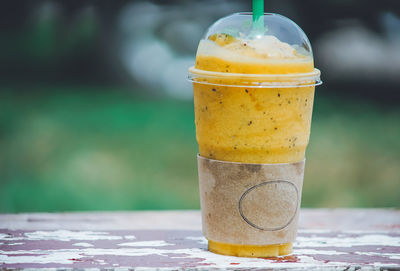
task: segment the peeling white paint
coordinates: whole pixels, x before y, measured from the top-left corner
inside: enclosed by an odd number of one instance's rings
[[[76,243],[72,244],[73,246],[88,247],[93,247],[94,245],[88,243],[84,243],[82,242],[80,243]]]
[[[386,257],[392,259],[400,259],[400,254],[385,253],[369,252],[354,252],[355,254],[367,256],[377,256]],[[399,250],[400,252],[400,249]]]
[[[317,236],[313,237],[302,237],[300,236],[296,238],[295,246],[300,248],[309,247],[342,247],[365,246],[400,246],[400,237],[396,237],[385,235],[367,235],[369,234],[360,236],[348,238],[326,237]]]
[[[104,260],[100,259],[98,259],[94,261],[98,263],[101,265],[106,265],[107,264]]]
[[[73,249],[51,250],[31,250],[7,251],[0,251],[0,262],[4,262],[5,264],[22,263],[35,263],[44,264],[51,263],[70,264],[74,261],[68,260],[73,258],[78,259],[85,257],[92,257],[102,255],[125,256],[145,256],[156,255],[174,257],[174,253],[178,257],[189,259],[194,259],[203,258],[205,259],[202,263],[210,264],[207,269],[214,266],[220,268],[232,268],[231,262],[243,264],[244,267],[255,268],[265,267],[272,268],[277,267],[284,268],[291,267],[297,263],[287,262],[288,263],[282,262],[278,263],[272,260],[268,260],[255,258],[241,258],[230,256],[224,256],[212,253],[206,250],[195,248],[170,250],[151,248],[132,248],[106,249],[87,248],[83,249]],[[307,256],[297,256],[303,267],[311,267],[320,262],[315,260],[311,257]],[[20,256],[8,256],[7,254],[13,255],[20,254],[25,254]],[[26,254],[31,254],[31,256],[24,255]]]
[[[49,240],[61,241],[82,240],[119,240],[123,238],[120,236],[111,235],[107,232],[95,231],[97,232],[91,231],[79,231],[59,230],[56,231],[42,231],[26,232],[23,237],[15,237],[11,235],[7,234],[0,233],[0,240],[7,241],[17,241],[24,240],[28,241]]]
[[[330,233],[334,232],[332,230],[316,229],[298,229],[298,233],[316,233],[321,234],[326,233]]]
[[[158,247],[174,245],[173,244],[168,243],[163,240],[154,240],[152,241],[131,242],[118,244],[118,246],[122,246],[137,247]]]
[[[20,237],[13,237],[12,235],[0,233],[0,240],[7,241],[14,241],[23,240],[26,238]]]
[[[234,268],[279,268],[283,269],[301,266],[302,269],[312,268],[323,265],[338,268],[346,266],[350,263],[331,262],[327,263],[315,260],[313,255],[342,255],[348,253],[331,250],[321,250],[317,248],[328,247],[376,246],[391,246],[400,247],[400,237],[396,237],[378,234],[365,234],[360,236],[343,238],[322,236],[310,237],[298,237],[294,247],[294,257],[298,257],[298,263],[292,262],[279,262],[271,260],[252,258],[241,258],[229,256],[224,256],[212,253],[204,249],[196,248],[174,249],[167,249],[162,247],[174,245],[163,240],[143,241],[120,243],[118,248],[107,249],[101,248],[95,248],[92,244],[83,242],[74,243],[75,249],[43,250],[28,250],[0,251],[0,262],[5,264],[28,263],[46,264],[51,263],[69,264],[73,263],[72,259],[79,259],[86,257],[103,264],[96,256],[123,256],[136,257],[156,255],[165,257],[187,259],[206,259],[199,264],[210,264],[206,266],[197,266],[196,269],[208,269],[217,267],[221,269]],[[26,233],[22,240],[57,240],[61,241],[80,240],[107,240],[136,239],[133,235],[115,236],[105,232],[79,231],[38,231],[30,233]],[[400,259],[400,253],[357,252],[355,254],[369,256],[382,256],[395,262]],[[202,236],[189,236],[185,238],[203,245],[207,244],[207,240]],[[14,237],[4,234],[0,234],[0,238],[8,241],[18,237]],[[231,263],[239,263],[239,265],[231,265]],[[377,262],[372,266],[380,266]]]
[[[124,236],[125,239],[132,240],[137,238],[133,235],[128,235]]]
[[[378,271],[387,270],[392,268],[396,268],[394,269],[397,270],[399,266],[399,264],[393,263],[374,262],[367,265],[368,264],[362,264],[352,263],[354,264],[347,263],[346,266],[352,265],[350,269],[347,269],[353,271],[360,270],[369,270]],[[342,268],[338,268],[338,266],[342,265],[343,267],[343,262],[338,262],[332,261],[328,263],[332,265],[337,268],[335,269],[339,271],[347,270]],[[317,271],[320,268],[316,268]]]
[[[331,233],[337,234],[335,233],[344,234],[355,234],[359,235],[368,234],[386,234],[389,232],[386,230],[343,230],[337,230],[319,229],[298,229],[298,233],[313,234],[333,234]]]
[[[202,258],[206,259],[199,264],[210,264],[203,269],[208,269],[214,267],[221,269],[232,268],[231,263],[240,263],[237,267],[256,268],[288,268],[298,266],[300,263],[302,268],[306,269],[324,264],[324,266],[345,266],[349,263],[344,263],[334,262],[326,263],[315,260],[312,256],[299,255],[302,254],[309,254],[307,255],[322,254],[331,255],[346,254],[333,251],[322,251],[310,249],[295,249],[295,255],[298,259],[299,263],[289,262],[277,262],[273,260],[269,260],[254,258],[241,258],[230,256],[224,256],[212,253],[206,250],[197,248],[177,249],[170,250],[161,248],[123,248],[109,249],[87,248],[78,248],[76,249],[46,250],[29,250],[7,251],[0,251],[0,261],[6,264],[21,263],[37,263],[41,264],[52,263],[70,264],[74,262],[68,259],[80,259],[84,257],[94,258],[96,256],[102,256],[106,255],[139,257],[144,256],[157,255],[174,258],[194,259]],[[389,257],[397,255],[384,255]],[[201,265],[195,268],[202,268]],[[25,254],[32,254],[28,256]]]
[[[345,230],[347,231],[343,231],[347,234],[356,234],[360,235],[369,234],[387,234],[387,233],[392,231],[388,230],[390,231],[386,230]]]
[[[115,236],[111,235],[107,232],[103,232],[97,231],[96,232],[90,231],[77,231],[61,230],[56,231],[41,231],[29,232],[25,233],[25,236],[28,237],[28,240],[56,240],[60,241],[83,240],[118,240],[123,238],[120,236]]]
[[[189,240],[193,240],[200,244],[206,244],[207,246],[208,242],[207,239],[204,237],[203,236],[199,237],[192,237],[188,236],[190,237],[185,237],[185,239]]]
[[[71,264],[74,262],[68,259],[74,258],[78,259],[84,257],[78,254],[80,253],[77,250],[76,252],[64,251],[64,253],[47,253],[49,252],[44,250],[40,253],[45,255],[34,255],[39,253],[31,253],[31,251],[24,251],[24,253],[9,252],[8,254],[33,254],[30,256],[25,255],[21,256],[12,256],[4,255],[7,253],[1,252],[0,258],[0,262],[2,262],[5,264],[28,263],[43,264],[52,263],[67,264]]]
[[[307,249],[295,249],[295,251],[294,251],[296,255],[332,255],[341,255],[346,254],[348,253],[342,252],[341,252],[330,250],[325,250]]]

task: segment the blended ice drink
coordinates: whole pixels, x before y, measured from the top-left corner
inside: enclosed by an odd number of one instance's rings
[[[319,71],[314,68],[311,46],[305,34],[294,22],[283,16],[275,14],[262,14],[263,26],[256,29],[252,26],[252,13],[237,13],[221,19],[211,26],[199,44],[195,66],[189,69],[189,77],[193,84],[195,111],[196,137],[199,145],[198,165],[203,228],[203,232],[209,243],[209,250],[220,254],[247,257],[266,257],[290,254],[297,232],[297,225],[304,171],[305,151],[309,140],[315,85],[320,84]]]

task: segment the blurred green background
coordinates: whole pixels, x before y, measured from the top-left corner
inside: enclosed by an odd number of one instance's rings
[[[5,4],[0,15],[0,212],[166,209],[199,209],[193,102],[190,84],[185,81],[187,67],[193,64],[197,43],[208,26],[218,18],[233,12],[251,10],[250,1],[191,1],[81,1],[77,3],[62,1],[25,1]],[[317,88],[302,200],[302,207],[400,207],[400,40],[399,4],[395,1],[364,4],[362,9],[356,9],[360,1],[327,1],[322,4],[315,0],[299,3],[295,1],[265,1],[266,10],[283,14],[295,20],[308,34],[314,50],[316,64],[322,71],[324,85]],[[319,15],[312,12],[316,5],[321,11]]]

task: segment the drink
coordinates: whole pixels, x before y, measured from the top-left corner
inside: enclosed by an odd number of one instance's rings
[[[193,80],[196,132],[200,157],[220,161],[227,161],[223,171],[212,172],[213,178],[218,179],[215,174],[226,175],[242,163],[251,167],[249,164],[261,165],[268,170],[260,175],[234,179],[236,175],[246,174],[239,170],[232,178],[239,183],[234,187],[229,185],[230,180],[224,180],[224,191],[216,193],[225,198],[219,202],[218,195],[214,195],[215,199],[207,195],[207,191],[215,193],[209,185],[200,183],[202,197],[203,229],[209,242],[209,250],[221,254],[239,256],[266,257],[290,254],[292,249],[292,242],[286,242],[291,238],[283,238],[283,242],[277,243],[279,232],[286,234],[285,227],[291,224],[291,236],[295,235],[301,191],[302,171],[292,178],[297,180],[290,191],[292,181],[284,183],[272,178],[265,182],[262,175],[270,172],[281,172],[285,164],[294,164],[303,162],[309,138],[315,83],[320,73],[314,69],[313,60],[308,40],[302,36],[303,43],[309,50],[280,41],[275,35],[266,35],[256,38],[250,38],[243,34],[234,36],[219,31],[218,26],[209,29],[206,39],[200,40],[195,67],[190,70]],[[255,188],[259,189],[259,197],[263,198],[273,189],[285,195],[284,205],[290,204],[291,212],[273,227],[263,221],[280,216],[262,206],[247,211],[250,215],[243,215],[241,202],[252,194],[253,199]],[[227,209],[231,211],[226,220],[237,215],[234,224],[240,221],[249,228],[242,226],[239,231],[233,231],[229,234],[238,235],[240,231],[249,231],[248,235],[242,238],[228,235],[224,233],[225,222],[215,222],[212,214],[225,215],[220,209]],[[265,16],[273,30],[276,23],[287,24],[288,18],[271,14]],[[235,14],[218,22],[243,22],[247,14]],[[268,209],[285,208],[280,201],[269,194]],[[258,242],[257,231],[263,231],[263,241]],[[204,176],[200,170],[210,170],[199,164],[199,175]],[[232,198],[224,193],[228,188],[232,190]],[[235,209],[236,201],[239,206],[240,218]],[[288,178],[285,174],[275,173],[281,177]],[[203,209],[212,210],[205,214]],[[227,208],[224,202],[231,202]],[[254,241],[247,242],[254,236]],[[290,221],[287,225],[283,221]],[[284,224],[282,229],[279,223]],[[222,227],[218,230],[212,229]]]

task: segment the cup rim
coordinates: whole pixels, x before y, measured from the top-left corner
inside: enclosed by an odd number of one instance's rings
[[[265,88],[284,88],[307,87],[321,85],[322,83],[320,77],[321,71],[315,68],[312,72],[304,73],[276,74],[252,74],[232,73],[208,71],[197,69],[193,66],[189,68],[187,79],[192,82],[201,84],[221,86],[238,87]],[[244,84],[228,84],[205,81],[208,79],[240,79]]]

